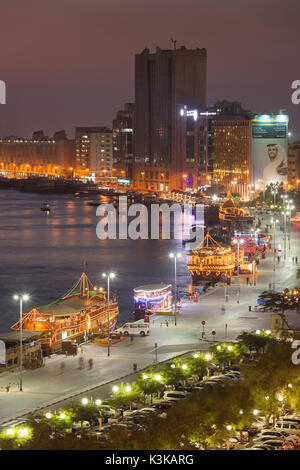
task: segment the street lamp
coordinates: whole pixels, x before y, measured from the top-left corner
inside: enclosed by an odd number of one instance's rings
[[[26,294],[22,294],[24,295],[14,295],[14,300],[19,300],[19,309],[20,321],[19,319],[20,325],[20,375],[20,381],[19,390],[23,392],[22,383],[22,378],[23,358],[23,308],[23,301],[27,301],[30,297]]]
[[[276,189],[271,191],[273,192],[272,193],[274,197],[274,205],[276,205],[276,196],[278,192],[278,190]]]
[[[291,214],[293,209],[295,209],[295,207],[292,200],[289,200],[288,203],[287,207],[288,221],[288,234],[289,250],[290,252],[290,248],[291,230]]]
[[[234,243],[236,243],[238,248],[237,255],[238,260],[237,271],[238,282],[237,295],[237,303],[239,303],[240,291],[240,275],[239,277],[240,271],[240,244],[243,244],[244,240],[238,238],[234,240]]]
[[[107,278],[107,306],[108,322],[107,320],[108,328],[108,349],[107,354],[109,358],[110,355],[110,279],[112,279],[116,276],[115,275],[114,273],[103,273],[102,276]]]
[[[276,244],[275,246],[276,240],[276,223],[277,223],[280,221],[276,219],[275,220],[271,219],[271,221],[273,225],[273,262],[273,290],[275,290],[275,279],[276,261],[275,262],[276,257],[275,255],[276,249]]]
[[[287,215],[287,211],[284,210],[282,213],[282,214],[284,218],[284,260],[286,260],[286,239],[287,223],[286,217]]]
[[[173,314],[175,317],[175,326],[177,326],[176,316],[177,314],[177,292],[176,275],[177,265],[176,260],[181,257],[181,254],[179,253],[170,253],[169,256],[170,258],[174,258],[174,309]]]

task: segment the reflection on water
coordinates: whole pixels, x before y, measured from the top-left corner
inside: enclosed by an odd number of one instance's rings
[[[93,283],[97,285],[103,285],[102,272],[107,271],[115,271],[117,276],[112,285],[112,289],[117,289],[120,305],[120,320],[125,321],[131,318],[133,288],[141,284],[173,281],[173,264],[168,257],[169,250],[182,250],[181,241],[177,240],[99,240],[96,236],[96,226],[99,220],[96,216],[96,207],[89,206],[84,198],[76,199],[71,195],[37,195],[12,191],[0,191],[0,235],[1,257],[0,284],[0,331],[7,330],[17,319],[18,307],[12,299],[13,294],[17,292],[28,292],[31,297],[28,307],[47,303],[60,296],[70,288],[81,274],[84,262],[88,262],[87,273]],[[178,287],[186,285],[191,281],[186,265],[186,260],[183,256],[177,266]],[[50,202],[51,212],[48,216],[40,210],[45,198]],[[102,202],[108,202],[106,197]]]

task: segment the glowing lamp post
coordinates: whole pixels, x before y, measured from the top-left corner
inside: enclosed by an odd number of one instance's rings
[[[273,290],[275,290],[275,279],[276,261],[276,223],[277,223],[280,221],[276,219],[271,219],[271,221],[273,224],[273,240],[274,238],[273,245]]]
[[[245,240],[241,239],[238,238],[234,240],[235,241],[233,242],[237,244],[238,251],[237,249],[237,256],[238,260],[237,267],[237,276],[238,280],[237,295],[237,303],[239,303],[240,293],[240,275],[239,277],[240,271],[240,244],[243,244]]]
[[[114,273],[103,273],[102,275],[107,278],[107,303],[108,321],[107,320],[108,328],[108,348],[107,352],[108,358],[110,355],[110,279],[112,279],[116,276],[115,275]]]
[[[14,300],[19,300],[19,304],[20,326],[20,373],[20,381],[19,390],[23,392],[22,383],[22,379],[23,359],[23,320],[22,315],[23,317],[23,301],[27,301],[30,297],[26,294],[22,295],[16,295],[14,296]]]
[[[174,310],[173,314],[175,317],[175,326],[177,326],[176,316],[177,314],[177,286],[176,281],[177,281],[176,277],[177,265],[176,260],[181,257],[181,254],[179,253],[171,253],[170,252],[169,257],[174,259]]]

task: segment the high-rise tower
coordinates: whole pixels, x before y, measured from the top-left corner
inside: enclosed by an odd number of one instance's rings
[[[174,151],[176,136],[176,122],[179,106],[183,105],[206,108],[206,66],[207,58],[206,49],[187,49],[183,46],[178,49],[170,50],[162,50],[156,47],[156,52],[151,54],[147,47],[142,53],[135,56],[135,107],[134,130],[134,157],[136,162],[153,165],[164,166],[174,165],[175,158]]]

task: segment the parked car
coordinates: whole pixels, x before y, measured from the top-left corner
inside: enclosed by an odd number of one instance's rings
[[[257,443],[258,442],[262,443],[267,441],[271,439],[280,439],[284,440],[282,436],[279,434],[280,435],[274,434],[276,435],[269,433],[271,434],[259,435],[257,438],[253,439],[253,443]]]
[[[287,439],[285,440],[291,442],[295,445],[293,446],[300,446],[300,436],[296,435],[287,435],[285,439]]]
[[[99,410],[105,415],[109,417],[116,417],[118,413],[116,409],[108,405],[101,404],[99,407]]]
[[[300,424],[300,416],[297,414],[289,414],[284,416],[280,419],[283,421],[288,421],[292,423],[299,424]]]
[[[271,438],[269,439],[264,441],[265,444],[268,445],[272,446],[274,449],[278,447],[282,447],[284,443],[284,441],[285,440],[276,438]]]
[[[168,400],[169,401],[162,401],[156,404],[155,405],[155,409],[160,413],[166,412],[169,408],[173,406],[173,404],[172,402]]]
[[[288,441],[283,441],[285,442],[281,445],[283,446],[277,447],[277,450],[292,450],[294,449],[294,445],[293,443]]]
[[[156,411],[154,407],[145,407],[140,409],[136,412],[140,413],[144,413],[151,414],[156,412],[154,411]]]
[[[257,444],[254,446],[249,448],[249,449],[254,450],[274,450],[273,446],[268,445],[264,444]]]
[[[229,377],[231,380],[236,381],[240,380],[240,376],[233,373],[227,373],[226,372],[225,377]]]
[[[166,391],[165,393],[164,391],[163,399],[166,400],[178,400],[183,399],[187,397],[187,392],[177,391]]]
[[[202,386],[194,386],[190,387],[186,390],[191,393],[194,392],[202,391],[205,388]]]
[[[91,426],[89,422],[87,421],[83,421],[82,423],[80,422],[76,422],[72,423],[72,429],[73,431],[84,428],[89,428]]]
[[[276,422],[275,427],[276,430],[280,430],[284,431],[288,434],[293,434],[300,435],[300,424],[297,424],[297,423],[284,420],[285,421],[280,421]]]
[[[264,430],[260,431],[257,437],[269,436],[275,436],[280,438],[283,437],[283,432],[268,428],[266,429],[262,429]]]

